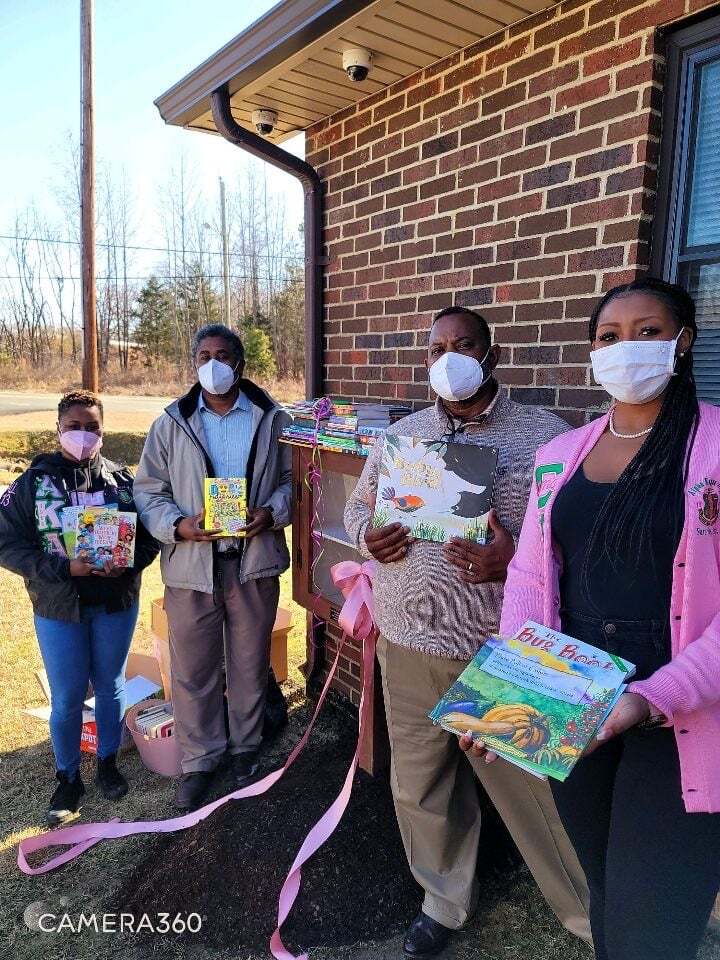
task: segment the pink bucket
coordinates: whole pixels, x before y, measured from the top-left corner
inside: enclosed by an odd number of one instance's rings
[[[180,776],[181,772],[181,762],[180,749],[175,736],[163,738],[147,738],[135,727],[135,718],[138,712],[148,707],[159,703],[158,699],[152,698],[136,704],[127,711],[125,720],[145,766],[150,770],[162,776],[170,778]]]

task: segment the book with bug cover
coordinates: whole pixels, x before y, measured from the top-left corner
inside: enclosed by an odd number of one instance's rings
[[[204,490],[205,494],[205,529],[215,531],[229,537],[244,536],[244,529],[247,523],[246,478],[206,478]]]
[[[623,692],[635,669],[634,665],[619,657],[528,620],[513,638],[489,637],[479,651],[429,715],[430,719],[450,732],[461,735],[469,731],[501,757],[540,777],[565,780]]]
[[[497,448],[437,440],[430,441],[413,437],[386,435],[379,472],[376,504],[372,522],[376,528],[398,521],[409,528],[416,539],[445,542],[455,536],[485,544],[488,532],[488,517],[492,504],[492,495],[497,463]]]

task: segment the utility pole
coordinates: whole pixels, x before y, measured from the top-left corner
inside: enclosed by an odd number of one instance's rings
[[[221,221],[223,264],[224,300],[224,313],[225,325],[230,327],[230,292],[229,269],[229,255],[226,216],[226,208],[225,185],[222,177],[219,177]]]
[[[94,0],[81,0],[81,194],[81,261],[84,359],[83,363],[82,384],[85,389],[98,392],[98,367],[96,301],[95,236],[95,173],[94,150],[93,7]]]

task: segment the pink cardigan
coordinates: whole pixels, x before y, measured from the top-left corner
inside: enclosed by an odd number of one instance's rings
[[[701,402],[699,426],[691,454],[685,500],[685,524],[674,562],[670,615],[672,660],[646,680],[629,684],[629,690],[641,694],[668,718],[675,732],[680,762],[683,799],[687,812],[720,812],[720,409]],[[559,631],[559,560],[549,536],[552,506],[558,490],[570,479],[607,426],[607,415],[586,426],[562,434],[537,451],[533,486],[517,549],[508,569],[500,631],[509,636],[529,618]]]

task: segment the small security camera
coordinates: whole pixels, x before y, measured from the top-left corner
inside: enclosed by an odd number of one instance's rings
[[[252,116],[252,121],[258,133],[263,136],[267,136],[272,133],[277,122],[278,116],[276,111],[263,109],[258,109],[253,111]]]
[[[373,56],[371,52],[364,48],[353,48],[343,51],[343,68],[351,80],[355,82],[362,82],[367,78],[372,66]]]

